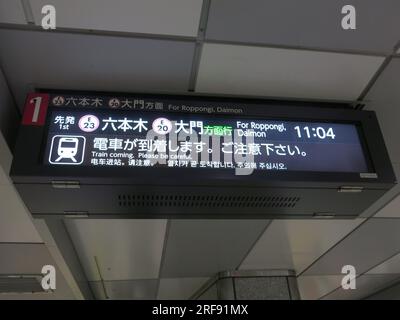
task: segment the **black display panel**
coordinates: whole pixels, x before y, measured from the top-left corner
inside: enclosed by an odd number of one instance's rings
[[[110,109],[84,110],[53,108],[49,111],[47,122],[48,128],[42,162],[50,166],[125,167],[153,167],[191,168],[200,170],[204,168],[217,170],[228,169],[325,172],[362,173],[372,172],[363,147],[358,125],[354,123],[324,122],[250,118],[238,115],[218,115],[140,111],[134,110],[114,110]]]

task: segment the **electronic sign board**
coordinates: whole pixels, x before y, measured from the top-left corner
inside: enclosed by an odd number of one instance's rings
[[[164,167],[201,169],[206,168],[216,170],[242,168],[257,170],[273,170],[370,173],[357,125],[345,123],[290,121],[274,119],[254,119],[237,116],[225,116],[148,112],[132,110],[69,110],[65,108],[61,110],[52,110],[49,117],[49,125],[43,164],[66,166],[125,167]]]
[[[396,180],[378,123],[374,112],[357,110],[343,104],[289,101],[260,100],[205,96],[77,92],[53,90],[28,94],[10,175],[26,204],[34,216],[86,216],[96,218],[295,218],[326,217],[355,218],[396,184]]]

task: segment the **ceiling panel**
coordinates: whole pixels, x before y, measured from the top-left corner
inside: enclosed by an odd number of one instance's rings
[[[363,299],[388,286],[399,280],[400,275],[387,274],[385,275],[362,275],[356,279],[356,290],[344,290],[341,286],[334,291],[323,298],[323,299],[334,300],[354,300]]]
[[[20,294],[16,293],[12,293],[8,294],[4,293],[0,294],[0,300],[72,300],[76,299],[76,298],[63,277],[56,269],[56,290],[51,292],[36,292],[31,294],[29,293],[24,293]]]
[[[399,195],[396,197],[390,202],[381,210],[374,216],[380,218],[384,217],[393,218],[400,218],[400,195]]]
[[[24,13],[22,5],[22,1],[18,0],[0,0],[0,23],[7,23],[26,24],[25,16]]]
[[[89,281],[99,281],[100,277],[97,269],[95,257],[96,257],[103,280],[117,280],[154,279],[158,278],[165,234],[166,220],[161,220],[151,219],[147,220],[101,219],[79,219],[77,220],[67,220],[66,225],[84,268]]]
[[[156,299],[157,280],[136,280],[132,281],[105,281],[104,285],[99,281],[94,282],[90,282],[93,291],[96,299],[104,299],[121,300],[125,299],[132,300]],[[104,289],[106,292],[105,294]]]
[[[8,87],[6,80],[0,66],[0,130],[3,135],[5,140],[11,148],[14,144],[17,133],[20,120],[17,109]],[[4,150],[3,147],[2,142],[0,142],[0,149],[9,155],[11,153],[7,150]],[[4,160],[0,159],[0,164]],[[4,157],[1,153],[0,157]],[[1,183],[1,177],[0,179],[0,185]]]
[[[386,67],[370,90],[364,100],[367,101],[366,109],[376,111],[384,136],[386,144],[393,162],[400,164],[400,145],[398,142],[398,122],[400,118],[400,110],[399,106],[400,102],[400,92],[399,88],[400,74],[400,58],[394,58]]]
[[[343,6],[349,4],[346,0],[325,1],[315,0],[304,0],[300,2],[291,0],[276,0],[272,1],[256,0],[245,1],[237,0],[212,0],[208,20],[207,39],[234,41],[248,43],[260,43],[274,45],[295,46],[325,48],[335,50],[361,50],[383,52],[391,52],[399,39],[398,32],[400,25],[398,17],[400,10],[400,3],[395,0],[385,0],[377,2],[376,0],[354,0],[350,2],[356,9],[356,30],[343,30],[341,26],[342,15],[341,10]]]
[[[369,217],[373,216],[378,218],[383,217],[396,217],[396,211],[391,210],[390,202],[396,199],[397,195],[400,194],[400,184],[397,184],[389,190],[380,198],[376,201],[366,210],[359,217]],[[400,177],[400,163],[392,163],[395,174],[398,180]]]
[[[367,274],[399,274],[399,278],[400,276],[400,254],[396,254],[396,255],[389,259],[384,262],[383,263],[368,271]]]
[[[58,267],[45,244],[33,243],[0,243],[0,275],[41,275],[41,270],[44,265],[53,265],[56,269],[56,289],[53,293],[17,294],[0,294],[0,300],[12,300],[16,299],[21,300],[41,300],[64,299],[74,299],[75,297],[64,277],[63,273]],[[23,230],[18,230],[19,234],[23,232]]]
[[[363,219],[355,219],[353,220],[274,220],[264,233],[252,250],[243,262],[239,269],[291,269],[300,273],[313,262],[363,221]]]
[[[160,279],[159,288],[158,292],[157,299],[166,300],[186,300],[190,298],[201,286],[205,284],[205,283],[210,278],[177,278],[173,279]]]
[[[219,297],[217,285],[215,284],[214,284],[211,286],[198,297],[197,296],[196,300],[218,300]]]
[[[377,291],[376,293],[371,296],[367,297],[367,300],[400,300],[400,283],[398,283],[381,290]]]
[[[161,274],[163,278],[200,277],[210,277],[221,271],[231,270],[237,267],[268,224],[269,220],[171,220]]]
[[[132,38],[58,33],[35,31],[0,30],[0,42],[7,43],[0,52],[0,61],[11,88],[21,108],[27,92],[32,86],[69,89],[139,92],[144,91],[186,91],[190,75],[194,47],[194,43]]]
[[[42,241],[32,222],[30,214],[23,203],[19,195],[13,185],[6,186],[4,185],[0,185],[0,242],[31,243],[41,243]]]
[[[328,275],[326,276],[302,276],[297,278],[299,292],[302,300],[315,300],[319,299],[327,294],[331,292],[340,286],[343,275]]]
[[[7,145],[6,141],[2,133],[0,131],[0,151],[1,149],[0,158],[0,186],[9,186],[11,185],[11,181],[9,177],[9,171],[11,167],[12,157],[11,151],[10,150]]]
[[[186,36],[196,36],[197,34],[202,4],[202,0],[171,0],[167,1],[159,0],[82,0],[30,0],[35,22],[38,26],[42,20],[41,8],[45,5],[50,4],[55,6],[57,15],[57,27],[98,30],[129,32]]]
[[[361,274],[365,272],[369,269],[377,265],[400,251],[400,219],[388,219],[390,218],[381,219],[371,218],[359,227],[336,246],[328,252],[319,260],[306,270],[305,275],[332,275],[341,273],[341,270],[344,265],[353,265],[356,269],[357,274]]]
[[[349,100],[357,99],[360,94],[383,61],[383,58],[374,56],[365,56],[309,51],[230,45],[213,44],[207,43],[203,47],[196,87],[199,92],[234,94],[241,95],[271,96],[293,98],[303,98]]]
[[[36,243],[0,243],[0,255],[1,259],[0,268],[0,274],[40,274],[43,266],[47,264],[54,265],[54,261],[50,255],[48,250],[44,244]]]

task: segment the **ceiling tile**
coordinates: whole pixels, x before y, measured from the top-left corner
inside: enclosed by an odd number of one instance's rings
[[[0,0],[0,23],[7,23],[26,24],[25,16],[24,13],[22,5],[22,1],[10,0]]]
[[[211,285],[213,286],[208,287],[206,291],[203,292],[200,296],[195,299],[197,300],[218,300],[219,298],[218,289],[216,284]]]
[[[197,81],[196,90],[201,92],[246,95],[269,96],[293,98],[303,98],[349,100],[357,99],[360,94],[383,61],[383,57],[354,55],[309,51],[230,45],[213,44],[207,43],[203,48]]]
[[[7,43],[0,52],[0,61],[13,93],[20,107],[23,105],[26,93],[34,86],[67,89],[95,90],[135,92],[146,91],[186,91],[190,75],[194,48],[194,43],[161,40],[118,37],[55,33],[36,31],[0,30],[0,42]]]
[[[41,243],[42,239],[36,230],[32,221],[30,214],[23,203],[19,195],[13,185],[5,186],[0,184],[0,242],[31,243]]]
[[[14,146],[15,140],[18,130],[20,119],[14,100],[10,92],[5,78],[0,67],[0,130],[3,135],[5,140],[11,148]],[[0,147],[2,151],[4,150],[1,141],[0,143]],[[6,151],[7,154],[11,154],[7,149]],[[0,155],[1,158],[3,157],[3,151]],[[1,164],[2,160],[0,159],[0,164]],[[1,177],[0,179],[0,185],[1,183]]]
[[[396,255],[389,259],[372,269],[367,272],[367,274],[398,274],[400,278],[400,254],[396,254]]]
[[[290,269],[300,273],[330,248],[350,232],[361,223],[364,219],[355,219],[353,220],[274,220],[264,233],[242,264],[239,269]],[[279,242],[279,246],[275,245]]]
[[[329,275],[341,273],[342,267],[346,265],[351,265],[355,267],[357,274],[361,274],[392,256],[400,251],[400,219],[378,219],[372,218],[365,222],[338,244],[324,255],[321,259],[317,261],[309,268],[305,271],[303,275]]]
[[[398,89],[400,80],[400,58],[394,58],[386,67],[368,93],[364,100],[367,101],[366,109],[375,111],[379,120],[386,144],[393,162],[400,163],[400,145],[398,142],[398,124],[400,117],[400,110],[399,106],[400,102],[400,90]]]
[[[397,284],[394,284],[387,287],[383,289],[378,291],[372,295],[366,298],[368,300],[400,300],[400,282],[397,282]]]
[[[341,275],[329,275],[325,276],[302,276],[297,278],[297,281],[300,294],[302,300],[316,300],[321,298],[328,294],[340,286],[343,276]]]
[[[94,220],[88,219],[80,219],[78,220],[67,220],[66,225],[83,266],[89,281],[99,281],[100,279],[96,264],[95,256],[97,259],[103,280],[153,279],[158,278],[165,233],[166,224],[166,220],[138,220],[98,219]]]
[[[342,16],[341,11],[343,6],[349,4],[347,0],[338,0],[326,2],[315,0],[304,0],[300,2],[291,0],[270,1],[258,0],[243,1],[237,0],[219,0],[211,2],[206,35],[207,39],[233,41],[248,43],[260,43],[274,45],[311,47],[339,50],[364,50],[391,53],[399,38],[397,31],[400,27],[398,16],[400,5],[399,1],[387,0],[380,1],[370,0],[354,0],[350,2],[356,8],[356,30],[343,30],[341,26]]]
[[[152,300],[156,299],[157,280],[131,280],[129,281],[105,281],[104,286],[100,281],[94,282],[90,282],[93,291],[96,299],[104,299],[121,300],[125,299],[134,300],[141,300],[145,299],[147,300],[151,299]],[[105,295],[104,290],[106,291],[107,296]]]
[[[344,290],[341,286],[331,293],[323,298],[329,300],[354,300],[363,299],[388,286],[399,280],[400,275],[387,274],[385,275],[362,275],[356,279],[356,290]]]
[[[49,292],[36,292],[31,294],[29,293],[19,293],[21,294],[15,293],[6,294],[4,293],[0,294],[0,300],[72,300],[77,299],[65,280],[62,273],[56,268],[56,290]]]
[[[159,288],[157,299],[166,300],[186,300],[190,298],[209,278],[177,278],[173,279],[160,279]]]
[[[0,186],[10,186],[12,182],[11,181],[9,177],[9,172],[11,167],[12,159],[12,155],[10,150],[7,145],[6,141],[2,133],[0,131],[0,151],[1,149],[0,158]]]
[[[359,217],[369,217],[373,216],[378,218],[383,217],[391,217],[393,218],[399,216],[394,209],[390,204],[393,200],[394,202],[396,198],[400,193],[400,184],[397,184],[389,190],[380,198],[376,201],[366,210]],[[400,163],[391,163],[398,181],[400,177]]]
[[[381,218],[385,217],[390,218],[400,218],[400,195],[399,195],[396,197],[390,202],[373,217]]]
[[[36,243],[0,243],[0,255],[1,259],[0,268],[0,274],[6,275],[7,274],[41,274],[42,267],[47,264],[51,265],[55,265],[53,260],[48,250],[44,244]]]
[[[163,278],[200,277],[210,277],[221,271],[231,270],[237,267],[268,224],[269,220],[171,220],[161,274]]]
[[[186,36],[196,36],[197,34],[202,4],[202,0],[171,0],[167,1],[159,0],[116,0],[112,1],[106,0],[84,0],[30,0],[36,24],[39,25],[43,16],[40,9],[45,5],[50,4],[55,6],[57,16],[56,21],[58,27],[84,29],[128,32],[173,35]]]

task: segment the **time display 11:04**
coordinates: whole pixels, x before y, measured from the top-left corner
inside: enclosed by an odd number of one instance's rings
[[[311,138],[315,138],[324,139],[328,138],[335,139],[335,135],[333,131],[333,128],[328,128],[326,129],[322,127],[311,127],[305,126],[303,127],[297,126],[293,128],[296,130],[296,131],[299,138],[304,138],[302,137]]]

